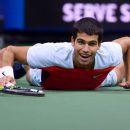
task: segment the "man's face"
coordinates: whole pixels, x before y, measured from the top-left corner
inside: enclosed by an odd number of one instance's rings
[[[71,39],[72,45],[74,48],[74,55],[73,59],[74,65],[75,67],[80,68],[92,69],[94,65],[95,57],[96,53],[100,46],[98,42],[98,35],[89,35],[85,33],[77,33],[77,36],[75,40],[73,38]]]

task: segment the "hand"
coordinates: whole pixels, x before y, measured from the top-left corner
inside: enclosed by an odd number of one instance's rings
[[[0,86],[4,86],[8,83],[10,82],[11,83],[15,85],[16,83],[16,82],[13,77],[9,76],[4,76],[0,78]]]
[[[124,81],[126,82],[119,83],[119,87],[120,86],[126,89],[130,89],[130,81]]]

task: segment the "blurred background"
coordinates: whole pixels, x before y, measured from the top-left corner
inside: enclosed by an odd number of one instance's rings
[[[0,0],[0,48],[1,48],[10,44],[15,45],[24,45],[28,44],[32,45],[35,43],[42,42],[40,43],[49,42],[70,41],[71,32],[71,28],[74,22],[83,17],[93,17],[103,24],[105,32],[104,33],[104,37],[103,41],[113,40],[114,39],[123,36],[129,36],[130,32],[130,1],[128,0],[91,0]]]

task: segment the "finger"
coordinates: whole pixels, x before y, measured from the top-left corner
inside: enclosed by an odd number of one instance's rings
[[[6,84],[10,82],[11,83],[16,84],[15,80],[13,80],[15,79],[9,76],[6,76]]]
[[[12,80],[11,83],[14,83],[12,84],[16,85],[16,81],[14,80]]]
[[[130,89],[130,82],[123,82],[119,84],[119,86],[125,88],[126,89]]]
[[[0,81],[2,86],[5,86],[6,82],[6,77],[4,77],[6,76],[2,77]]]
[[[123,82],[118,84],[121,88],[122,87],[126,86],[126,82]]]
[[[3,79],[4,78],[0,78],[0,86],[4,86]]]

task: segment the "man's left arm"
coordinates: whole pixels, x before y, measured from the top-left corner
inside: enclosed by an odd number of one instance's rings
[[[115,42],[121,45],[123,54],[124,61],[125,65],[126,73],[126,78],[125,76],[126,80],[126,81],[119,84],[121,86],[125,88],[130,88],[130,37],[124,37],[117,39],[112,42]]]

